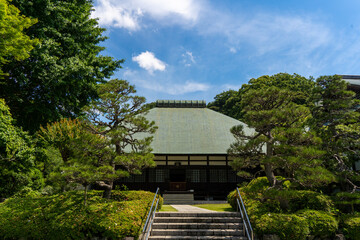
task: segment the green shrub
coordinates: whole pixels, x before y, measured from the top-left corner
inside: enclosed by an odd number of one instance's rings
[[[262,215],[256,222],[255,225],[255,229],[257,233],[261,235],[266,234],[275,234],[279,236],[281,240],[286,240],[290,239],[295,240],[301,240],[306,239],[306,237],[310,232],[309,227],[305,218],[298,216],[294,214],[284,214],[271,213]]]
[[[235,211],[237,208],[236,197],[237,199],[237,192],[238,191],[234,190],[230,192],[227,197],[227,201]]]
[[[265,198],[274,200],[279,202],[282,210],[290,213],[295,212],[301,209],[310,209],[322,211],[330,212],[334,210],[334,206],[332,201],[330,197],[320,193],[312,191],[306,190],[292,190],[288,189],[284,190],[279,190],[273,189],[264,193]]]
[[[127,191],[125,194],[118,191],[113,191],[114,198],[124,197],[123,201],[117,201],[113,199],[104,199],[101,197],[102,191],[90,191],[88,195],[87,207],[83,203],[83,192],[69,192],[57,195],[34,198],[11,198],[0,204],[0,239],[17,239],[21,238],[32,239],[87,239],[93,237],[106,237],[110,239],[122,239],[127,236],[138,237],[141,228],[154,195],[153,193],[141,191]]]
[[[338,192],[334,198],[335,203],[338,209],[345,213],[354,213],[355,211],[359,212],[360,210],[360,192],[351,193],[347,192]]]
[[[266,177],[261,177],[254,179],[244,187],[240,188],[241,195],[245,203],[247,199],[260,199],[263,197],[262,194],[269,186],[269,183]],[[227,199],[228,203],[231,205],[233,209],[237,209],[237,201],[236,203],[237,194],[236,189],[228,194]]]
[[[318,237],[326,237],[332,235],[337,231],[338,227],[337,221],[331,214],[335,212],[334,205],[330,197],[317,192],[305,190],[296,190],[290,189],[291,185],[287,180],[283,184],[283,189],[269,189],[269,185],[266,177],[261,177],[251,181],[248,185],[239,189],[244,201],[250,220],[253,225],[254,229],[257,234],[277,234],[282,239],[305,239],[308,233]],[[236,201],[237,195],[236,189],[228,194],[227,200],[233,209],[237,209],[237,205]]]
[[[360,240],[360,213],[356,213],[358,214],[351,214],[343,215],[341,218],[342,222],[341,220],[342,229],[346,238],[346,239],[355,240]]]
[[[298,216],[305,218],[309,226],[310,234],[315,236],[317,237],[324,238],[333,236],[336,232],[338,228],[338,224],[336,220],[333,216],[326,212],[313,210],[302,210],[297,213]]]

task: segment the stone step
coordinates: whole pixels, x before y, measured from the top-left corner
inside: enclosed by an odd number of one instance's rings
[[[169,229],[152,229],[151,234],[149,235],[154,236],[243,236],[243,231],[239,229],[181,229],[177,230]]]
[[[194,199],[194,196],[190,194],[164,194],[163,197],[165,199]]]
[[[167,205],[172,205],[170,204],[177,205],[192,205],[193,203],[193,201],[191,200],[164,200],[164,204]]]
[[[155,223],[240,223],[242,222],[241,218],[235,217],[225,217],[227,218],[221,217],[155,217],[154,222]]]
[[[208,239],[217,240],[247,240],[247,237],[239,236],[199,236],[149,236],[149,239],[154,240],[164,240],[168,239],[177,240],[185,240],[183,239],[190,240],[204,240]]]
[[[238,223],[231,223],[225,222],[227,223],[155,223],[152,225],[152,229],[242,229],[242,224]]]
[[[240,213],[236,212],[204,212],[200,213],[184,212],[156,212],[156,217],[240,217]]]
[[[192,194],[163,194],[164,204],[193,204],[194,199],[194,195]]]

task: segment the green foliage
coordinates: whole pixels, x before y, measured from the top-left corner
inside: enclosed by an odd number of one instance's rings
[[[41,125],[45,126],[49,122],[57,121],[62,118],[78,116],[81,112],[82,107],[88,104],[90,100],[97,97],[96,85],[112,76],[115,70],[119,68],[123,60],[117,61],[110,57],[100,55],[104,48],[98,45],[107,38],[101,35],[105,29],[99,27],[96,19],[91,18],[91,12],[93,8],[92,0],[12,0],[12,4],[16,6],[26,16],[37,19],[38,23],[29,28],[27,34],[32,38],[37,38],[41,41],[32,51],[29,58],[21,62],[10,62],[3,66],[3,70],[9,73],[9,78],[5,81],[0,81],[0,97],[5,98],[10,107],[17,124],[32,133],[38,130]]]
[[[360,214],[358,213],[356,214],[351,214],[342,216],[342,221],[341,223],[343,227],[343,231],[346,237],[346,239],[355,240],[360,240]]]
[[[248,84],[243,84],[241,88],[238,91],[232,90],[225,91],[219,94],[214,97],[214,101],[209,103],[207,107],[211,109],[222,113],[236,119],[243,120],[244,114],[242,111],[243,107],[241,104],[242,97],[247,91],[251,90],[255,90],[266,89],[272,87],[276,87],[280,89],[286,89],[296,93],[296,97],[294,100],[295,103],[303,105],[309,102],[308,96],[308,92],[314,88],[314,82],[312,77],[308,78],[308,79],[297,74],[278,73],[272,76],[262,76],[256,79],[251,79]]]
[[[250,79],[248,84],[244,84],[241,89],[244,93],[250,90],[257,90],[264,89],[272,87],[276,87],[280,89],[285,89],[295,93],[296,96],[293,100],[295,103],[303,105],[308,103],[309,99],[308,98],[308,94],[315,86],[314,80],[312,77],[306,78],[302,76],[295,73],[291,75],[287,73],[279,73],[271,76],[265,75],[255,79],[254,78]]]
[[[293,189],[294,184],[292,184],[288,181],[284,181],[283,177],[277,177],[278,181],[282,181],[282,189],[269,188],[269,183],[266,177],[260,177],[253,180],[245,186],[239,189],[247,211],[256,233],[260,235],[267,234],[276,234],[282,239],[304,239],[309,235],[313,235],[319,237],[324,238],[333,234],[337,231],[338,227],[337,222],[334,216],[336,212],[334,205],[330,197],[317,192],[306,190],[297,190]],[[236,201],[237,195],[237,191],[231,191],[228,196],[228,201],[234,210],[238,208]]]
[[[334,200],[337,207],[341,212],[346,213],[354,213],[355,211],[360,212],[360,192],[348,193],[350,192],[339,192],[334,196]]]
[[[335,218],[335,217],[330,214],[327,212],[312,210],[302,210],[298,212],[297,211],[297,216],[299,216],[305,218],[308,225],[309,226],[310,234],[314,236],[323,238],[330,237],[334,236],[338,228],[338,223]]]
[[[325,159],[326,157],[327,168],[336,174],[344,191],[354,191],[356,188],[356,179],[358,175],[352,169],[354,162],[359,160],[360,150],[360,137],[359,133],[360,127],[360,112],[355,110],[360,103],[355,97],[355,93],[347,89],[348,84],[343,80],[341,76],[335,75],[333,76],[321,76],[316,81],[316,86],[312,94],[314,104],[311,109],[313,117],[311,120],[312,127],[323,140],[322,148],[326,151]]]
[[[107,148],[113,151],[114,157],[109,160],[107,165],[113,168],[110,172],[114,175],[102,182],[101,186],[105,188],[104,197],[109,197],[113,184],[113,180],[126,173],[133,174],[140,174],[143,168],[155,166],[153,159],[152,149],[150,148],[150,144],[153,138],[152,135],[157,129],[154,122],[149,122],[145,116],[149,109],[145,104],[145,98],[135,95],[136,92],[135,87],[124,80],[114,79],[98,86],[98,92],[99,98],[91,103],[85,110],[88,123],[94,133],[110,141],[107,142]],[[115,166],[119,166],[118,170],[115,171]]]
[[[300,209],[310,209],[323,211],[330,212],[334,212],[334,205],[332,201],[329,196],[317,192],[306,190],[289,190],[291,189],[281,191],[272,189],[273,190],[265,191],[263,195],[265,199],[277,202],[279,202],[282,211],[287,212],[295,212]]]
[[[237,91],[233,90],[229,90],[221,93],[215,96],[213,102],[209,102],[207,106],[208,108],[234,118],[237,119],[241,119],[243,115],[241,111],[241,94],[242,94],[241,90]]]
[[[260,234],[275,234],[279,236],[283,240],[293,239],[296,240],[305,240],[310,233],[309,224],[308,226],[307,220],[303,217],[298,216],[294,214],[288,214],[268,213],[270,214],[265,214],[260,217],[259,220],[255,222],[256,227],[256,231]]]
[[[7,0],[0,0],[0,79],[7,75],[2,72],[2,65],[9,62],[14,60],[18,61],[23,60],[29,57],[29,53],[38,42],[38,39],[30,39],[30,37],[25,34],[25,30],[37,22],[37,20],[33,19],[20,15],[20,11],[13,5],[9,4]]]
[[[259,166],[263,168],[271,186],[281,185],[281,180],[280,182],[275,178],[274,171],[278,169],[286,178],[303,186],[315,187],[335,181],[335,177],[330,172],[325,169],[321,160],[324,153],[320,148],[321,140],[316,136],[314,132],[309,130],[306,125],[307,120],[311,115],[309,110],[306,106],[297,104],[294,102],[298,94],[285,89],[281,89],[274,87],[270,87],[265,89],[249,90],[243,95],[241,103],[243,107],[244,115],[243,119],[246,124],[256,131],[251,135],[245,134],[241,125],[232,128],[231,131],[236,140],[230,147],[228,151],[229,155],[235,158],[231,166],[238,171],[248,168]]]
[[[153,193],[140,191],[131,191],[118,194],[124,197],[117,200],[100,198],[101,192],[97,191],[93,191],[89,193],[88,206],[82,204],[82,192],[69,192],[49,197],[27,198],[15,198],[9,199],[0,204],[0,238],[5,239],[17,239],[21,238],[42,239],[85,239],[93,237],[106,237],[110,239],[122,239],[127,236],[137,237],[142,226],[153,197]]]
[[[27,133],[13,125],[13,120],[8,107],[3,99],[0,99],[0,197],[6,198],[11,196],[26,186],[31,187],[31,185],[35,189],[41,188],[43,183],[42,176],[40,172],[36,170],[34,162],[35,158],[35,150],[31,140]]]

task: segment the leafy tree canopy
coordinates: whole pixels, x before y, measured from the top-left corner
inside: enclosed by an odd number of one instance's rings
[[[339,176],[339,180],[344,181],[349,183],[353,192],[359,187],[352,181],[360,181],[360,175],[353,170],[353,165],[355,161],[359,161],[360,150],[360,113],[357,111],[360,101],[355,98],[355,93],[347,89],[348,84],[343,80],[341,76],[333,75],[335,76],[321,76],[316,81],[316,86],[313,92],[312,96],[314,104],[311,110],[313,115],[312,124],[312,128],[317,131],[318,135],[323,139],[323,148],[326,152],[328,167],[330,169]]]
[[[263,89],[272,87],[276,87],[280,89],[287,89],[291,91],[296,93],[296,97],[292,101],[299,104],[307,104],[309,100],[309,95],[315,84],[312,77],[306,78],[297,74],[279,73],[271,76],[265,75],[258,78],[252,78],[248,84],[243,84],[241,88],[237,91],[233,90],[229,90],[219,94],[214,97],[215,101],[209,103],[208,106],[209,108],[222,113],[229,116],[237,119],[242,120],[243,117],[241,101],[243,94],[250,90]]]
[[[31,186],[32,184],[36,184],[37,179],[41,178],[41,174],[34,167],[34,161],[35,159],[34,154],[35,150],[30,138],[24,131],[13,125],[13,120],[8,107],[3,99],[0,99],[0,197],[7,197],[11,196],[26,186]],[[35,188],[39,188],[43,186],[34,186]]]
[[[92,7],[92,0],[66,0],[62,1],[52,0],[13,0],[12,2],[21,12],[27,16],[38,19],[38,23],[32,26],[28,31],[28,35],[33,38],[38,38],[40,42],[31,53],[30,58],[20,62],[10,62],[3,67],[4,71],[9,73],[9,78],[1,82],[0,96],[5,98],[18,124],[28,131],[35,132],[41,125],[58,120],[64,117],[73,117],[79,115],[81,108],[97,97],[96,85],[110,77],[124,60],[116,61],[110,57],[99,55],[104,48],[98,45],[107,38],[101,35],[105,30],[99,27],[96,19],[90,18]]]
[[[114,178],[100,183],[106,190],[105,197],[110,197],[111,190],[113,186],[113,180],[121,174],[125,175],[120,169],[132,174],[139,174],[143,168],[155,165],[151,151],[150,144],[153,138],[151,135],[156,131],[155,123],[147,120],[145,116],[148,111],[148,107],[145,103],[145,98],[135,95],[136,91],[134,86],[123,80],[114,79],[98,86],[98,91],[99,99],[93,101],[89,106],[85,108],[86,115],[93,132],[108,139],[109,146],[116,155],[108,164],[114,169],[112,171]],[[119,166],[119,170],[115,169],[115,166]]]
[[[244,112],[244,122],[256,131],[252,136],[245,135],[241,125],[235,127],[231,130],[236,139],[228,151],[235,159],[232,164],[233,168],[239,171],[245,168],[261,166],[264,170],[271,187],[280,186],[281,181],[275,178],[275,172],[300,185],[313,187],[334,180],[333,176],[324,167],[321,158],[324,153],[318,147],[321,142],[313,133],[307,129],[305,124],[308,118],[311,117],[309,109],[306,106],[297,104],[293,100],[297,98],[297,93],[286,89],[280,89],[276,87],[271,87],[263,89],[252,89],[247,91],[242,97],[241,106]]]
[[[23,60],[29,57],[29,53],[33,48],[34,45],[38,43],[37,39],[30,39],[30,37],[26,35],[24,31],[37,22],[37,20],[33,19],[20,15],[20,11],[14,6],[10,4],[5,0],[0,0],[0,78],[3,78],[5,74],[1,70],[3,64],[7,63],[12,60]]]

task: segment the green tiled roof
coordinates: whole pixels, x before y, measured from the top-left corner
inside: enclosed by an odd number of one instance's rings
[[[245,124],[237,120],[222,114],[206,108],[196,108],[192,107],[186,108],[172,107],[160,107],[151,109],[146,116],[148,120],[154,121],[158,128],[154,135],[154,139],[152,143],[153,153],[156,154],[226,154],[229,146],[236,140],[230,132],[231,128],[236,125],[244,125],[244,129],[246,133],[250,134],[254,132],[253,130],[248,128]]]

